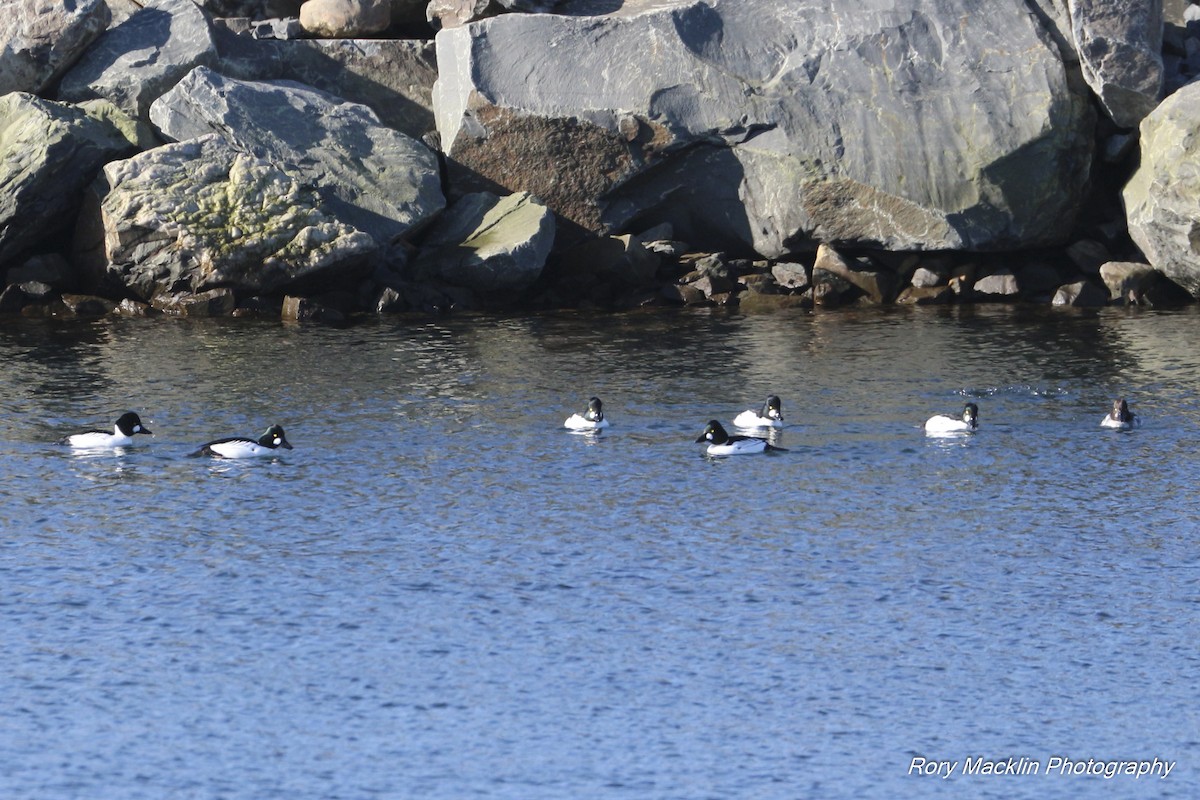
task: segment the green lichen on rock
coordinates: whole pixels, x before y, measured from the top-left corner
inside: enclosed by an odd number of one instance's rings
[[[117,273],[128,287],[146,298],[163,291],[201,291],[221,285],[252,292],[271,292],[297,281],[317,278],[327,271],[360,268],[377,247],[372,238],[324,212],[319,192],[286,167],[239,151],[219,137],[211,136],[158,149],[107,167],[105,176],[110,189],[101,203],[110,273]]]

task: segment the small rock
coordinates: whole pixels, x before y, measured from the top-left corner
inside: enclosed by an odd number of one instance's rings
[[[773,265],[771,271],[775,281],[782,288],[794,290],[805,290],[810,284],[807,270],[802,263],[781,262]]]
[[[985,299],[1002,299],[1015,300],[1020,292],[1019,284],[1015,275],[1010,270],[1001,270],[977,279],[973,287],[976,294]]]
[[[68,314],[82,317],[103,316],[113,312],[117,304],[112,301],[98,296],[75,294],[62,294],[62,302]]]
[[[1108,292],[1089,281],[1080,281],[1059,287],[1051,302],[1055,306],[1092,307],[1098,307],[1107,305],[1109,301]]]

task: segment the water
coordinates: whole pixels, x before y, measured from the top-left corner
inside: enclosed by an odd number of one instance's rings
[[[716,311],[373,322],[343,330],[238,320],[5,321],[0,332],[0,795],[6,798],[406,798],[1195,797],[1200,789],[1200,637],[1196,499],[1200,312],[978,308],[734,315]],[[769,392],[784,397],[786,453],[713,460],[694,441],[708,420],[759,405]],[[145,448],[81,456],[51,442],[72,430],[106,426],[129,407],[157,434]],[[278,421],[296,450],[256,464],[187,458],[196,445],[220,436],[257,433]],[[1054,755],[1080,759],[1161,759],[1177,763],[1168,779],[1045,776]],[[1028,758],[1040,763],[1040,776],[910,776],[912,758]],[[957,413],[968,399],[980,404],[981,432],[966,439],[926,440],[919,425],[932,412]],[[559,426],[594,393],[602,397],[613,427],[598,437],[568,433]],[[1146,422],[1134,432],[1101,431],[1097,422],[1119,393]]]

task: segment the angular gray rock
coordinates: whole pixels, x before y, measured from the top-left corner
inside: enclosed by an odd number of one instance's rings
[[[506,14],[437,33],[439,77],[433,93],[438,128],[456,180],[475,175],[511,191],[530,190],[566,219],[599,233],[670,220],[681,238],[703,249],[747,248],[774,258],[816,241],[895,250],[982,250],[1057,244],[1066,235],[1090,169],[1094,119],[1087,96],[1071,86],[1060,53],[1024,0],[897,0],[887,3],[783,3],[773,0],[631,0],[601,17]]]
[[[84,250],[75,258],[96,285],[117,284],[148,302],[160,294],[200,293],[219,287],[247,293],[269,293],[299,284],[309,286],[356,277],[365,271],[378,246],[370,236],[330,217],[320,210],[320,199],[299,172],[240,151],[218,136],[213,135],[164,146],[106,166],[94,189],[98,202],[83,219],[77,242]]]
[[[411,234],[431,221],[444,207],[436,155],[426,145],[381,124],[370,109],[291,81],[250,82],[227,78],[200,66],[152,106],[150,119],[166,137],[181,141],[217,132],[239,148],[272,161],[292,165],[321,194],[326,212],[371,235],[384,246]]]
[[[75,102],[95,98],[105,98],[130,115],[144,119],[152,102],[172,87],[196,65],[216,63],[216,49],[211,29],[203,12],[190,0],[152,0],[123,22],[100,36],[77,64],[64,75],[59,90],[59,99]]]
[[[1069,0],[1072,33],[1084,78],[1114,122],[1121,128],[1134,128],[1157,105],[1163,88],[1164,70],[1162,57],[1163,35],[1163,9],[1161,0],[1143,0],[1137,3],[1126,0]]]
[[[54,82],[63,71],[70,67],[91,42],[105,30],[111,21],[111,13],[104,0],[81,0],[77,3],[60,0],[13,0],[4,4],[4,12],[0,17],[0,96],[16,91],[40,94]]]
[[[1200,127],[1200,83],[1192,83],[1172,95],[1141,122],[1140,129],[1141,160],[1139,166],[1122,192],[1130,235],[1150,264],[1196,297],[1200,297],[1200,139],[1194,134]]]
[[[528,287],[540,276],[552,247],[555,229],[553,213],[525,192],[501,198],[487,193],[476,193],[457,200],[439,219],[422,243],[422,252],[412,265],[413,275],[420,280],[435,279],[483,293],[500,292],[518,292]]]
[[[38,98],[27,93],[12,93],[0,98],[0,264],[4,264],[57,231],[71,228],[84,189],[107,161],[130,154],[134,148],[115,126],[104,120],[91,117],[83,109]]]

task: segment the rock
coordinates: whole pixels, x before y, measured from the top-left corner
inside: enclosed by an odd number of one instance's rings
[[[565,270],[569,280],[577,280],[583,276],[627,290],[644,288],[652,284],[655,280],[659,264],[657,257],[648,251],[632,236],[617,237],[603,237],[583,243],[564,255],[562,261],[568,265]]]
[[[435,128],[432,101],[432,89],[437,76],[435,49],[432,41],[388,39],[359,39],[355,40],[309,40],[298,42],[284,49],[280,78],[296,80],[350,101],[370,107],[384,124],[414,138],[419,138]]]
[[[809,286],[808,270],[802,264],[781,262],[773,265],[771,272],[777,284],[782,288],[801,291]]]
[[[309,298],[293,296],[286,296],[284,300],[281,317],[284,321],[338,323],[345,321],[345,315],[336,309]]]
[[[946,304],[954,301],[955,293],[948,285],[939,285],[935,286],[910,286],[901,291],[895,302],[899,305],[925,305]]]
[[[114,314],[124,317],[146,317],[151,315],[154,311],[150,305],[130,298],[123,298],[113,311]]]
[[[378,33],[387,29],[391,21],[391,0],[308,0],[300,6],[300,24],[306,32],[315,37],[332,39],[357,37],[366,34]]]
[[[1133,128],[1158,105],[1163,86],[1164,67],[1161,54],[1163,45],[1163,9],[1160,0],[1132,3],[1127,0],[1068,0],[1073,36],[1084,78],[1114,123],[1121,128]]]
[[[79,0],[72,2],[57,0],[14,0],[5,4],[4,13],[0,21],[0,96],[13,92],[43,93],[85,51],[89,44],[107,28],[111,20],[111,12],[104,0]]]
[[[738,297],[738,307],[739,311],[746,314],[763,313],[771,313],[793,308],[809,308],[813,305],[811,299],[800,295],[790,295],[747,293]]]
[[[1192,83],[1170,97],[1142,121],[1140,128],[1141,144],[1141,162],[1122,192],[1128,222],[1129,234],[1149,263],[1196,297],[1200,297],[1200,153],[1200,140],[1194,134],[1200,127],[1200,83]]]
[[[266,20],[276,18],[295,17],[298,13],[302,0],[198,0],[197,5],[207,10],[216,21],[241,18],[249,21]]]
[[[1152,279],[1156,279],[1162,274],[1149,265],[1136,262],[1107,262],[1100,267],[1099,274],[1104,283],[1108,287],[1111,299],[1115,301],[1129,301],[1139,295],[1142,287]]]
[[[113,312],[118,304],[105,298],[91,295],[75,294],[63,294],[61,299],[66,313],[73,316],[86,317],[104,316]]]
[[[467,196],[455,202],[437,221],[421,244],[421,252],[412,266],[413,273],[420,279],[434,279],[466,288],[479,293],[514,293],[526,289],[540,276],[552,246],[555,231],[553,214],[526,192],[501,198],[486,192]]]
[[[132,145],[112,124],[89,116],[82,109],[41,99],[25,93],[12,93],[0,98],[0,199],[0,266],[56,233],[71,228],[83,192],[105,162],[132,152]]]
[[[667,284],[661,288],[661,297],[671,303],[692,306],[706,305],[710,302],[709,297],[704,291],[697,287],[689,284]]]
[[[26,294],[20,286],[15,284],[8,284],[0,294],[0,314],[13,314],[18,313],[24,308],[28,301]]]
[[[149,305],[156,310],[172,316],[193,317],[217,317],[230,315],[237,306],[235,293],[229,288],[218,288],[201,292],[161,293],[154,296]]]
[[[915,269],[910,281],[912,286],[919,289],[945,285],[948,272],[948,265],[937,264],[932,266],[923,264]]]
[[[1089,281],[1079,281],[1074,283],[1060,286],[1050,303],[1055,306],[1096,307],[1107,305],[1109,301],[1108,292]]]
[[[59,99],[76,102],[96,98],[107,99],[130,116],[144,119],[153,101],[166,92],[196,66],[216,63],[217,53],[212,33],[204,13],[190,0],[151,0],[142,9],[98,38],[80,61],[64,75],[59,90]]]
[[[305,180],[317,188],[324,212],[374,237],[384,247],[427,225],[444,206],[436,155],[422,143],[380,124],[370,109],[291,81],[252,82],[229,79],[203,67],[194,70],[151,108],[150,119],[166,136],[180,141],[211,133],[219,134],[246,152],[253,152],[271,161],[295,165]]]
[[[7,284],[22,284],[30,282],[42,283],[61,291],[70,289],[76,281],[75,271],[63,256],[53,253],[33,256],[22,264],[7,270]]]
[[[857,2],[781,3],[775,0],[666,0],[624,3],[601,17],[509,13],[438,32],[439,77],[433,93],[437,125],[453,179],[466,188],[499,185],[511,191],[531,191],[564,218],[591,232],[604,233],[665,220],[674,223],[678,237],[701,248],[750,250],[774,259],[815,242],[892,250],[989,250],[1059,244],[1068,233],[1090,169],[1094,136],[1090,99],[1070,83],[1059,52],[1024,0],[907,0],[865,5]]]
[[[812,299],[815,306],[830,307],[837,307],[861,296],[861,291],[843,277],[818,266],[814,266],[811,279],[812,283]]]
[[[745,291],[755,294],[778,294],[780,288],[772,275],[768,273],[753,273],[741,277],[738,282],[745,288]]]
[[[882,304],[891,302],[894,298],[896,280],[894,275],[874,268],[870,263],[864,260],[850,259],[828,245],[823,244],[818,248],[813,270],[814,274],[819,269],[838,276],[859,289],[872,304]]]
[[[1111,256],[1107,246],[1101,242],[1091,239],[1081,239],[1071,244],[1065,251],[1067,256],[1079,271],[1091,276],[1097,275],[1102,264],[1110,260]]]
[[[113,283],[147,301],[159,294],[196,293],[223,287],[242,293],[268,293],[299,284],[309,286],[355,278],[369,268],[369,260],[378,249],[372,237],[324,214],[317,194],[296,171],[241,152],[216,135],[165,146],[106,166],[94,189],[98,201],[90,212],[83,215],[77,242],[86,248],[75,259],[97,285]]]
[[[1015,275],[1010,270],[997,270],[977,279],[973,286],[974,293],[983,300],[1016,300],[1020,293],[1019,283]]]

